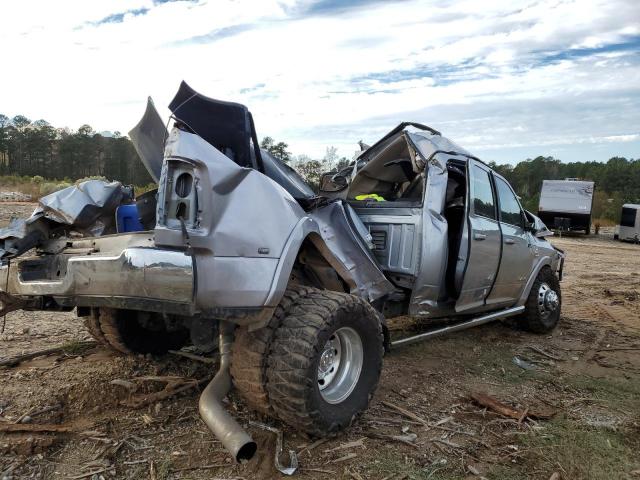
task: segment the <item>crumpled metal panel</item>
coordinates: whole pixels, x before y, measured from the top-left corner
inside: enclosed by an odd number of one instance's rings
[[[141,160],[154,181],[158,182],[160,177],[164,156],[164,143],[168,135],[167,129],[155,107],[152,98],[148,97],[146,109],[143,116],[135,127],[129,131],[129,136]]]
[[[454,155],[459,155],[472,158],[476,158],[472,154],[449,139],[438,134],[434,134],[427,131],[420,131],[416,132],[406,132],[409,138],[417,148],[422,157],[423,162],[428,161],[439,152],[445,152]],[[425,168],[424,164],[420,167]]]
[[[48,238],[49,234],[49,227],[48,222],[44,217],[42,213],[26,219],[12,219],[8,226],[0,229],[0,261],[10,258],[14,258],[35,247]]]
[[[450,156],[443,154],[433,154],[426,169],[425,200],[423,211],[422,246],[417,275],[409,306],[409,314],[423,316],[433,316],[443,308],[438,303],[442,294],[448,258],[448,223],[444,215],[444,211],[448,177],[446,162]],[[422,146],[425,144],[416,139],[411,139],[418,145]],[[420,147],[420,155],[426,155]]]
[[[289,246],[289,240],[301,226],[303,218],[311,218],[317,225],[309,230],[317,233],[326,244],[319,247],[328,250],[328,255],[337,259],[337,268],[353,280],[352,292],[372,301],[394,290],[368,253],[368,248],[358,234],[354,222],[359,220],[354,213],[352,221],[348,217],[345,204],[338,201],[306,214],[291,195],[277,183],[255,169],[242,168],[197,135],[173,128],[166,144],[166,159],[159,190],[158,221],[155,230],[155,245],[186,247],[184,233],[179,226],[173,227],[160,219],[165,217],[165,203],[175,192],[167,187],[168,163],[178,161],[193,166],[194,182],[203,194],[198,199],[199,208],[204,212],[197,228],[187,228],[189,244],[193,247],[197,272],[197,306],[204,311],[216,307],[259,307],[269,303],[269,295],[272,285],[278,284],[281,276],[285,284],[289,280],[290,269],[279,270],[278,266],[290,254],[295,258],[303,238]]]
[[[186,125],[191,131],[243,167],[253,167],[261,170],[259,161],[260,153],[257,147],[257,138],[253,138],[255,145],[251,146],[252,134],[252,124],[251,115],[246,106],[238,103],[218,100],[204,96],[193,89],[186,82],[182,81],[178,91],[169,106],[175,118]]]
[[[197,202],[200,213],[196,227],[187,226],[190,244],[193,248],[207,250],[220,257],[278,258],[291,231],[300,218],[304,217],[304,211],[291,195],[275,182],[256,170],[241,167],[197,135],[173,128],[166,143],[165,160],[158,193],[157,222],[155,230],[156,244],[183,248],[185,241],[180,223],[174,221],[175,213],[166,207],[179,197],[170,185],[172,163],[183,164],[185,168],[191,168],[198,197]]]
[[[49,238],[50,232],[58,227],[66,225],[79,230],[88,230],[90,234],[97,236],[103,233],[106,224],[113,221],[113,213],[118,205],[132,201],[133,193],[131,188],[122,186],[118,181],[110,183],[100,180],[89,180],[53,193],[44,197],[39,201],[39,205],[28,219],[13,220],[8,227],[0,229],[0,261],[18,256],[35,247],[40,245]]]
[[[391,293],[395,290],[394,286],[390,283],[379,269],[375,260],[369,251],[364,239],[358,233],[359,229],[354,222],[360,221],[354,212],[351,216],[346,210],[352,208],[342,201],[336,201],[310,212],[310,217],[316,221],[320,229],[320,234],[331,254],[335,256],[344,267],[348,277],[352,278],[351,292],[369,301],[373,301]],[[366,230],[363,224],[360,229]]]
[[[124,201],[133,199],[132,189],[123,186],[120,182],[114,182],[108,183],[102,180],[89,180],[53,193],[40,199],[39,205],[34,212],[34,216],[41,213],[48,219],[60,224],[73,225],[79,228],[88,228],[101,216],[112,211]]]

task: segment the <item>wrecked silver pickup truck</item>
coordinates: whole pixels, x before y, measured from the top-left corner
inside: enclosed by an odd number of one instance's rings
[[[250,459],[257,445],[225,411],[220,401],[233,385],[251,407],[312,435],[325,435],[346,427],[368,404],[378,384],[385,348],[513,316],[523,327],[536,333],[552,330],[560,319],[560,284],[564,255],[544,238],[551,234],[537,217],[523,210],[508,182],[476,157],[427,126],[404,122],[371,147],[365,148],[346,170],[323,175],[319,196],[289,167],[259,148],[252,116],[244,105],[213,100],[199,94],[183,83],[170,105],[174,122],[169,133],[150,100],[142,120],[129,134],[159,190],[135,198],[131,189],[116,182],[89,181],[44,197],[30,219],[16,221],[0,232],[0,246],[3,314],[13,309],[56,310],[77,308],[92,335],[100,342],[122,352],[161,353],[190,343],[208,351],[218,342],[221,368],[199,398],[202,418],[237,460]],[[432,323],[432,329],[411,337],[391,341],[384,317],[411,314]]]

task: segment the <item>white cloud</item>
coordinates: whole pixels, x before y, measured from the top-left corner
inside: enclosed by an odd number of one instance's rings
[[[505,2],[374,2],[334,14],[306,15],[313,2],[279,1],[176,1],[156,5],[152,0],[121,0],[110,2],[25,0],[0,6],[0,42],[5,45],[0,85],[0,112],[10,115],[21,114],[76,128],[86,122],[98,130],[128,130],[141,116],[147,95],[153,96],[158,106],[167,105],[183,78],[204,95],[246,103],[255,115],[258,133],[287,141],[294,152],[322,156],[327,145],[337,145],[341,154],[350,155],[358,138],[371,141],[403,119],[431,124],[467,147],[505,159],[513,147],[543,150],[550,145],[587,145],[594,139],[611,147],[601,155],[613,154],[619,141],[605,139],[634,137],[624,142],[637,148],[640,142],[630,125],[640,125],[640,61],[638,47],[640,4],[632,0],[549,0]],[[102,19],[121,14],[120,21],[99,23]],[[630,48],[602,48],[633,41]]]

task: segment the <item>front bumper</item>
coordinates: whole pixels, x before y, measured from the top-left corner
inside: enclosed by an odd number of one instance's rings
[[[60,252],[20,258],[1,268],[0,279],[7,279],[6,292],[13,297],[23,300],[42,298],[52,299],[57,304],[64,307],[81,306],[102,306],[188,315],[193,315],[195,307],[194,297],[195,277],[193,258],[182,251],[156,248],[148,233],[110,236],[68,243]]]

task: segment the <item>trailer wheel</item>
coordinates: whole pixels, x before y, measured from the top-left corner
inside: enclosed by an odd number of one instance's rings
[[[189,332],[185,329],[180,329],[173,331],[167,331],[160,314],[108,308],[93,308],[91,315],[85,322],[89,331],[97,341],[123,353],[129,354],[134,353],[142,353],[161,354],[173,349],[178,349],[185,345],[189,338]]]
[[[232,347],[232,360],[230,370],[234,385],[248,405],[259,412],[265,414],[273,414],[268,398],[266,387],[267,377],[266,378],[267,358],[275,332],[291,307],[302,296],[309,294],[312,288],[303,286],[293,286],[287,289],[268,324],[262,328],[250,332],[246,326],[236,328],[234,341]]]
[[[349,426],[357,415],[367,408],[379,381],[382,366],[383,348],[383,333],[381,320],[377,312],[365,301],[350,294],[314,290],[307,295],[298,299],[275,332],[267,369],[267,389],[270,403],[277,417],[297,429],[314,436],[324,436]]]
[[[525,305],[525,310],[521,318],[524,328],[529,331],[536,333],[545,333],[549,332],[555,328],[560,318],[561,308],[561,293],[560,284],[558,278],[550,268],[546,265],[539,273],[532,287]]]

